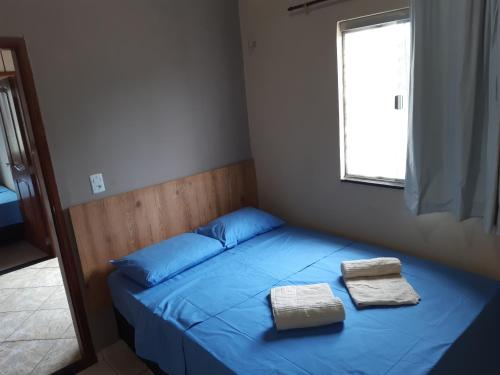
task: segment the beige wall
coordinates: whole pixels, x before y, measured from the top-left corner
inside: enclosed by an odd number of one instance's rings
[[[378,244],[500,279],[500,237],[485,235],[478,219],[458,223],[448,214],[437,214],[413,217],[403,203],[403,191],[387,188],[340,182],[337,96],[336,21],[406,6],[408,2],[401,0],[353,0],[325,7],[310,13],[291,16],[286,11],[289,2],[285,0],[240,0],[240,11],[252,153],[256,162],[261,206],[282,216],[294,223],[318,228],[366,242]],[[252,50],[248,48],[248,41],[256,41],[256,48]]]

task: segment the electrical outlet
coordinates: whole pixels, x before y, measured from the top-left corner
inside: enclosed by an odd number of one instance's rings
[[[89,176],[91,185],[92,193],[95,194],[101,193],[105,191],[105,187],[102,174],[98,173],[99,174],[94,174]]]

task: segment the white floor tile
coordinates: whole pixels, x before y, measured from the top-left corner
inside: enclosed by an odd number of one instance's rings
[[[49,375],[58,370],[74,362],[80,358],[79,347],[78,343],[76,339],[60,339],[55,341],[52,347],[35,368],[32,373],[34,375]]]
[[[28,341],[10,342],[0,343],[0,368],[3,375],[26,375],[30,374],[34,368],[49,351],[54,343],[52,340],[42,340],[38,341]]]
[[[33,282],[36,284],[35,286],[62,286],[63,284],[62,276],[59,268],[44,268],[36,270],[39,278]]]
[[[50,268],[34,269],[26,268],[5,274],[0,276],[0,289],[13,288],[26,288],[30,287],[53,286],[63,285],[62,278],[59,268]]]
[[[33,281],[36,277],[38,270],[22,269],[16,271],[5,274],[0,276],[0,289],[11,288],[9,289],[16,288],[23,288],[32,286]]]
[[[63,338],[64,334],[69,326],[72,322],[72,318],[68,309],[58,309],[54,310],[42,310],[36,311],[12,334],[5,341],[31,340],[54,339]]]
[[[59,263],[58,258],[54,258],[41,262],[39,262],[35,264],[28,267],[28,268],[32,269],[49,268],[59,268]]]
[[[53,287],[53,293],[45,299],[39,308],[42,309],[50,309],[69,308],[68,300],[64,286],[60,285],[62,286]]]
[[[3,304],[4,300],[5,300],[13,294],[16,290],[17,289],[0,289],[0,308]]]
[[[63,338],[76,338],[76,334],[74,324],[72,323],[66,330],[63,335]]]
[[[32,312],[23,311],[19,312],[10,312],[0,313],[0,341],[4,340],[11,335],[28,319]]]
[[[0,305],[0,312],[15,311],[33,311],[38,309],[49,297],[55,293],[58,287],[39,287],[35,288],[30,288],[12,289],[15,291],[8,298],[4,299]]]
[[[58,267],[57,259],[52,259],[33,266],[5,274],[0,276],[0,375],[21,375],[25,374],[36,375],[50,374],[62,368],[75,361],[79,356],[79,349],[67,300],[60,271]]]

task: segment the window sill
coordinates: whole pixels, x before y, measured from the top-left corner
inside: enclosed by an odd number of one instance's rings
[[[375,186],[395,189],[404,190],[404,182],[386,180],[372,180],[374,179],[361,178],[349,176],[347,177],[341,178],[341,182],[358,184]]]

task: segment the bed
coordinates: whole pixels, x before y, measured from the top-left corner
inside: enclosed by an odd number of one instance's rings
[[[20,239],[22,235],[23,224],[23,220],[20,207],[20,203],[16,193],[13,191],[1,185],[0,186],[0,242],[5,242]]]
[[[135,351],[141,358],[156,364],[162,371],[171,375],[189,374],[423,374],[500,373],[498,338],[500,334],[500,299],[499,282],[385,249],[301,228],[284,226],[246,241],[148,290],[116,271],[107,277],[112,299],[120,321],[133,330]],[[394,255],[402,260],[404,275],[423,298],[417,306],[356,309],[340,277],[339,263],[344,260],[368,258]],[[315,283],[328,282],[335,295],[343,299],[347,316],[345,322],[322,327],[278,332],[274,326],[268,298],[271,286]]]
[[[0,186],[0,227],[5,227],[13,225],[22,223],[23,221],[22,217],[18,198],[15,192],[1,185]]]

